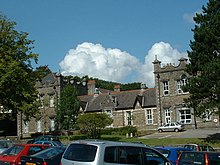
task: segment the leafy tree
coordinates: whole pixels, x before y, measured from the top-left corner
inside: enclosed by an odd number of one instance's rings
[[[35,73],[38,78],[41,79],[43,78],[50,73],[51,73],[51,71],[48,67],[47,65],[43,66],[40,66],[35,69]]]
[[[90,138],[100,138],[101,136],[101,129],[102,129],[111,124],[112,124],[113,120],[110,116],[105,113],[85,113],[87,114],[83,114],[78,117],[77,121],[78,127],[79,125],[80,131],[84,134],[85,134]]]
[[[190,97],[186,100],[190,106],[194,108],[194,115],[200,117],[204,117],[204,114],[207,109],[212,110],[214,113],[216,109],[220,110],[220,50],[220,0],[208,0],[207,7],[203,6],[202,9],[202,13],[197,13],[194,19],[196,24],[193,30],[194,34],[194,41],[190,41],[191,51],[188,51],[188,54],[190,62],[187,66],[187,71],[191,77],[188,84],[184,89],[190,92]],[[216,112],[220,115],[220,111]]]
[[[79,112],[80,104],[79,100],[77,98],[77,92],[74,86],[70,84],[67,84],[63,89],[61,92],[60,97],[60,102],[59,107],[57,110],[57,114],[56,118],[58,123],[59,123],[59,128],[62,129],[67,130],[74,129],[77,117]]]
[[[15,30],[16,23],[8,20],[5,16],[0,13],[0,105],[4,107],[0,110],[6,112],[11,109],[13,113],[6,114],[2,114],[0,118],[9,117],[10,114],[12,115],[15,114],[19,111],[23,112],[26,116],[31,115],[36,112],[37,106],[35,103],[37,97],[36,90],[34,86],[35,84],[36,76],[32,68],[32,62],[37,63],[38,58],[37,54],[32,53],[33,46],[33,41],[28,39],[28,33],[24,32],[19,32]]]

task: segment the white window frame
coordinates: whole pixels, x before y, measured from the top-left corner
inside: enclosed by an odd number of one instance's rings
[[[54,119],[50,119],[50,127],[51,131],[55,131],[55,120]]]
[[[153,123],[153,109],[146,109],[145,111],[146,121],[147,126],[148,125],[152,125]]]
[[[24,133],[29,133],[29,123],[26,121],[24,121],[24,126],[23,124],[24,128]]]
[[[205,121],[211,121],[212,119],[212,113],[209,109],[205,109],[207,110],[203,113],[204,118],[202,119]]]
[[[183,92],[182,87],[183,86],[185,86],[187,84],[188,80],[186,75],[182,75],[180,80],[177,80],[177,93],[179,94],[190,93],[188,92]]]
[[[169,81],[163,81],[163,95],[165,96],[169,95]]]
[[[124,113],[125,117],[124,120],[125,118],[125,124],[126,126],[130,126],[133,125],[132,115],[132,111],[125,111],[125,115]]]
[[[49,99],[49,107],[55,107],[55,101],[54,96],[50,96]]]
[[[36,124],[37,124],[37,132],[42,132],[42,130],[41,121],[39,119]]]
[[[168,109],[164,109],[165,117],[165,122],[166,124],[171,122],[171,112],[170,108],[166,108]]]
[[[191,124],[192,122],[192,117],[191,110],[189,108],[185,108],[183,109],[179,109],[179,119],[180,123],[185,124]]]

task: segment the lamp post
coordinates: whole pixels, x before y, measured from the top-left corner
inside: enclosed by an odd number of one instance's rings
[[[160,122],[160,126],[162,126],[162,114],[161,101],[160,87],[160,76],[158,72],[157,76],[158,84],[158,99],[159,107],[160,119],[159,117]]]

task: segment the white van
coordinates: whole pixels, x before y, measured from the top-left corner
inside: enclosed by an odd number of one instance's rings
[[[131,164],[136,165],[171,165],[172,163],[160,153],[154,149],[146,146],[146,145],[139,143],[116,142],[110,141],[85,140],[78,140],[68,145],[62,157],[61,161],[62,165],[114,165],[118,164],[131,165]]]

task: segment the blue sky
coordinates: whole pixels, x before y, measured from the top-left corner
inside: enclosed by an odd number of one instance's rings
[[[192,19],[196,12],[201,12],[202,5],[206,5],[208,0],[131,0],[21,0],[0,0],[0,11],[12,21],[17,23],[16,29],[19,31],[24,31],[29,33],[29,38],[35,41],[34,45],[35,47],[34,52],[39,54],[39,62],[37,66],[44,65],[48,65],[51,70],[55,72],[60,72],[65,75],[82,76],[87,75],[110,81],[114,81],[123,83],[140,82],[146,83],[148,87],[154,86],[153,67],[152,63],[156,56],[163,64],[170,63],[177,65],[179,57],[187,57],[186,51],[190,50],[189,44],[193,37],[193,33],[191,30],[195,25]]]

